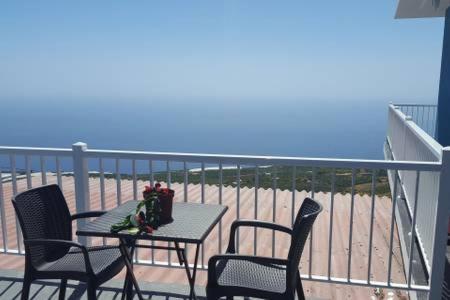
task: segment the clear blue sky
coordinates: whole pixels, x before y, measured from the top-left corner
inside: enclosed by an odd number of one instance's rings
[[[210,1],[110,1],[4,1],[0,2],[0,99],[134,99],[207,99],[236,100],[313,99],[344,100],[349,99],[409,101],[435,101],[437,96],[443,29],[443,19],[394,20],[397,0],[293,1]]]

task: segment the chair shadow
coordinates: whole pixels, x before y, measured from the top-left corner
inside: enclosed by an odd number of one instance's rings
[[[187,286],[168,285],[153,285],[149,283],[143,283],[141,287],[144,299],[165,299],[169,300],[176,299],[189,299]],[[59,282],[52,280],[35,280],[31,287],[29,300],[51,299],[58,299],[59,291]],[[23,280],[24,279],[12,276],[0,276],[0,299],[20,299]],[[117,280],[111,286],[106,284],[98,289],[97,296],[98,300],[107,299],[121,299],[121,282]],[[66,294],[66,299],[72,300],[87,299],[86,294],[86,284],[74,281],[69,281],[67,285]],[[202,300],[206,300],[205,295],[197,295],[197,299]],[[148,288],[152,288],[150,291]]]

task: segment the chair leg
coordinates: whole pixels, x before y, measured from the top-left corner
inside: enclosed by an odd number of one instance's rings
[[[30,274],[30,272],[26,270],[25,273],[22,290],[21,295],[21,300],[28,300],[30,288],[32,283],[33,279]]]
[[[88,282],[87,287],[87,299],[90,300],[95,300],[97,299],[96,294],[96,286],[92,283]]]
[[[216,300],[220,299],[220,297],[216,295],[216,294],[212,292],[207,288],[206,291],[206,299],[209,300]],[[231,297],[227,297],[227,299],[234,299]]]
[[[67,279],[62,279],[61,281],[59,295],[59,300],[64,300],[65,298],[66,289],[67,283]]]
[[[305,297],[303,289],[302,284],[299,273],[297,273],[297,287],[296,285],[297,295],[299,300],[305,300]]]

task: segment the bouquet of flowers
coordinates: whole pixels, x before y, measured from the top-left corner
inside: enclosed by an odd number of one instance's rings
[[[160,226],[160,225],[168,223],[172,221],[172,205],[174,194],[173,190],[166,188],[161,188],[161,184],[157,183],[154,188],[146,185],[143,195],[144,200],[140,201],[136,208],[136,210],[131,213],[121,222],[111,225],[111,232],[116,233],[123,230],[128,229],[130,233],[139,233],[144,232],[150,234]]]

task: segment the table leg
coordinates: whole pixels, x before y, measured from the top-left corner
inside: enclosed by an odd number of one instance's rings
[[[119,248],[122,254],[122,256],[124,260],[127,271],[126,284],[125,282],[124,288],[126,288],[127,299],[132,299],[132,287],[134,286],[135,291],[138,296],[139,300],[143,300],[143,297],[137,281],[134,275],[133,270],[133,257],[132,257],[134,249],[134,243],[131,247],[131,254],[128,250],[126,241],[122,240],[120,242]]]
[[[189,266],[188,260],[186,254],[186,249],[183,249],[180,253],[182,257],[182,261],[180,259],[180,265],[183,260],[185,268],[185,269],[188,279],[190,287],[190,290],[189,299],[197,299],[195,292],[195,284],[197,269],[198,260],[200,244],[196,244],[195,258],[194,261],[193,270],[192,275]],[[176,243],[175,245],[178,253],[179,245]]]
[[[177,242],[174,243],[175,245],[177,256],[181,267],[181,264],[182,266],[184,262],[185,262],[183,256],[184,258],[182,251],[179,246],[179,243]]]
[[[124,286],[122,292],[121,300],[125,300],[125,296],[126,298],[127,299],[132,299],[133,293],[132,295],[133,291],[132,281],[128,267],[127,269],[126,276],[124,282]],[[130,247],[130,257],[133,258],[135,247],[135,243],[129,242],[128,244],[127,242],[127,247]],[[133,268],[133,262],[132,258],[130,262],[131,264],[131,268]]]

